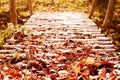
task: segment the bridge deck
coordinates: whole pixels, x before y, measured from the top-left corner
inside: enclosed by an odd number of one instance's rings
[[[11,38],[7,40],[6,44],[4,44],[2,50],[0,50],[0,54],[2,55],[3,54],[7,56],[5,57],[9,57],[13,56],[16,52],[21,53],[26,57],[26,55],[29,55],[34,54],[34,55],[30,60],[30,61],[35,59],[32,58],[38,58],[44,54],[41,53],[47,53],[43,55],[56,56],[58,56],[58,54],[65,53],[77,53],[82,55],[87,54],[87,55],[91,54],[93,54],[88,57],[94,57],[97,55],[94,53],[98,53],[97,54],[101,60],[107,59],[115,63],[120,63],[115,60],[118,60],[119,62],[119,57],[117,56],[116,55],[114,47],[115,47],[112,43],[112,41],[107,37],[105,37],[102,33],[101,35],[101,31],[93,21],[88,18],[86,14],[79,12],[52,12],[54,13],[46,12],[41,12],[31,16],[29,20],[21,27],[21,29],[16,32]],[[21,31],[25,32],[24,33],[24,34],[20,32]],[[48,59],[49,60],[48,62],[52,61]],[[109,55],[109,59],[108,59],[107,55],[108,57]]]

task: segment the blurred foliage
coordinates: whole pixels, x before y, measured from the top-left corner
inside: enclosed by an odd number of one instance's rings
[[[89,5],[89,0],[86,1],[82,0],[30,0],[32,1],[33,13],[35,13],[41,11],[46,11],[44,12],[48,11],[52,11],[50,12],[55,11],[83,11],[88,12],[88,8],[90,8],[85,6],[88,5]],[[16,7],[18,18],[18,20],[19,24],[23,22],[22,21],[21,19],[28,19],[29,15],[30,16],[28,7],[27,2],[27,0],[16,0]],[[0,23],[1,23],[6,26],[8,25],[5,25],[9,22],[10,22],[9,7],[9,0],[3,0],[1,1],[0,2],[0,15],[2,19],[1,21],[0,19]],[[3,23],[4,22],[6,23]]]

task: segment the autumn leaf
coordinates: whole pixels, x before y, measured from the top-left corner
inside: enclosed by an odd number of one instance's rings
[[[24,44],[26,45],[30,45],[31,42],[29,41],[25,41]]]
[[[110,67],[108,68],[112,67],[112,69],[114,64],[108,61],[101,61],[100,63],[100,67]]]
[[[14,38],[17,39],[23,39],[21,38],[25,37],[24,33],[20,32],[16,32],[14,35]]]
[[[73,31],[75,35],[76,34],[80,33],[79,30],[75,30]]]
[[[44,40],[39,38],[35,39],[39,42],[43,42]]]
[[[30,80],[38,80],[37,77],[35,77],[32,73],[30,76]]]
[[[115,80],[117,78],[116,73],[115,75],[112,71],[109,75],[110,76],[107,76],[109,80]]]
[[[59,71],[58,72],[58,73],[61,78],[66,77],[67,77],[68,73],[69,72],[65,70],[61,70]]]
[[[91,65],[95,63],[95,59],[91,57],[88,57],[86,61],[86,64],[88,65],[92,64]]]
[[[23,76],[16,70],[14,69],[10,69],[6,72],[9,72],[7,73],[13,76],[13,77],[17,77],[21,78]]]
[[[106,69],[105,67],[103,68],[99,71],[99,76],[104,79],[106,80],[106,72],[107,74]]]
[[[82,75],[90,75],[90,69],[88,68],[83,71],[85,72],[82,72]]]

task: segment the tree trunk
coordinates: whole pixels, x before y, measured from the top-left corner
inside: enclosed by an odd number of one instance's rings
[[[97,1],[98,0],[92,0],[92,6],[90,12],[89,18],[91,18],[93,14],[96,7]]]
[[[32,9],[32,4],[31,0],[27,0],[28,5],[27,3],[29,10],[31,16],[33,14]]]
[[[15,7],[15,0],[9,0],[9,4],[10,12],[10,19],[14,26],[18,25],[17,24],[17,13]]]
[[[2,2],[0,0],[0,9],[1,11]]]
[[[116,0],[109,0],[108,6],[107,9],[105,18],[102,25],[103,29],[103,31],[105,31],[110,28],[112,20],[114,10],[115,6]]]

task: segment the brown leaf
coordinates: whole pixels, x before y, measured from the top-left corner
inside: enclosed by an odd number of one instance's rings
[[[81,41],[79,41],[75,44],[79,45],[83,45],[84,43]]]
[[[75,30],[73,31],[74,33],[75,34],[79,33],[79,30]]]
[[[21,38],[25,37],[24,33],[20,32],[18,32],[14,34],[14,38],[17,39],[23,39]]]

